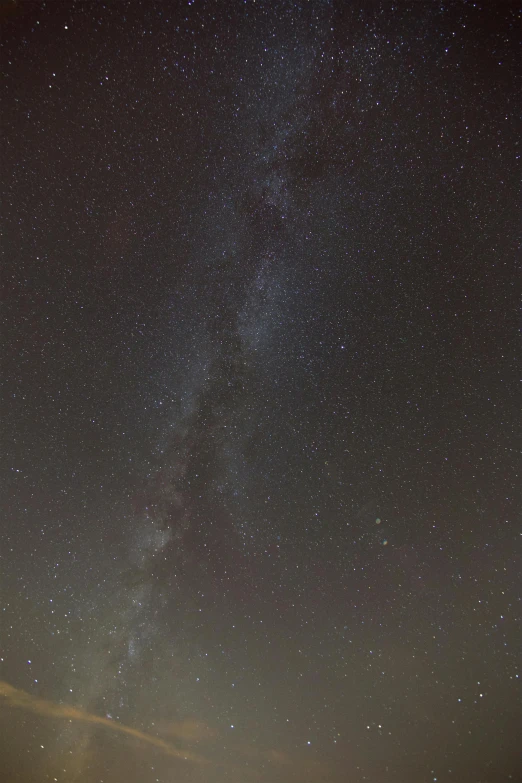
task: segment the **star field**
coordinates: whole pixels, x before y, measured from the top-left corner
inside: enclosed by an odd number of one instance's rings
[[[521,779],[520,755],[519,424],[516,257],[520,168],[516,45],[520,16],[514,4],[390,2],[85,2],[1,3],[3,84],[2,449],[0,580],[0,779],[25,783],[245,783],[504,783]]]

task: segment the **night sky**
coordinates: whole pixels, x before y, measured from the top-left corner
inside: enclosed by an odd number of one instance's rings
[[[516,3],[324,1],[167,2],[2,0],[2,329],[0,623],[0,780],[5,783],[503,783],[522,780],[520,676],[519,431],[516,246],[519,227],[519,12]]]

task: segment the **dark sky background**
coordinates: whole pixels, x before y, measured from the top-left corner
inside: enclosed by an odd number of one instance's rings
[[[517,346],[516,331],[520,95],[515,88],[520,21],[517,4],[480,2],[126,2],[2,0],[2,399],[0,602],[0,779],[9,783],[503,783],[522,780],[518,741],[520,724],[519,543]]]

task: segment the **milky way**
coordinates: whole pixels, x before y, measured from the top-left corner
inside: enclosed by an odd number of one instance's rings
[[[3,421],[0,671],[0,778],[10,781],[280,783],[290,782],[505,783],[519,779],[515,543],[517,533],[515,243],[518,153],[515,6],[483,7],[476,3],[199,2],[17,3],[3,9],[5,263],[2,273]]]

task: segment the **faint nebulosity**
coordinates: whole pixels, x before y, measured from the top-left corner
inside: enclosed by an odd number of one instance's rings
[[[0,555],[0,779],[25,783],[248,783],[505,783],[520,780],[519,534],[518,446],[516,245],[519,222],[518,59],[520,12],[512,3],[434,2],[146,2],[2,2],[1,6],[3,86],[2,443],[2,533]]]

